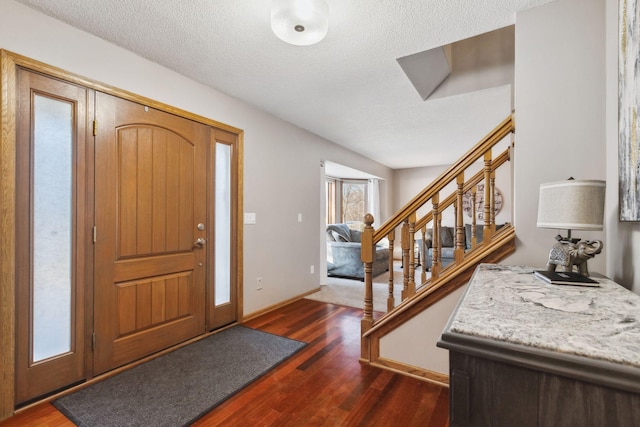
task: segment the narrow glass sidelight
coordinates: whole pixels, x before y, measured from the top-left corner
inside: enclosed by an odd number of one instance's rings
[[[231,219],[231,146],[216,142],[215,167],[215,269],[215,306],[226,304],[231,302],[231,230],[232,226]]]
[[[32,282],[32,321],[33,328],[32,359],[34,363],[70,352],[72,339],[72,325],[73,215],[72,209],[73,201],[73,104],[63,101],[35,94],[34,101],[33,131],[34,135],[33,151],[32,248],[33,253]]]

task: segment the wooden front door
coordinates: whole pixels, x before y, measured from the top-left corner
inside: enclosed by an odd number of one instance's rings
[[[96,118],[95,163],[95,249],[94,302],[95,330],[94,375],[109,370],[204,333],[205,329],[205,291],[207,248],[207,165],[210,128],[202,124],[98,92],[95,103]]]

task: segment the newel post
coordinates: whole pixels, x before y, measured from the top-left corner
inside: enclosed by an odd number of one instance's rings
[[[374,230],[373,225],[374,219],[371,214],[366,214],[364,219],[365,227],[361,235],[361,259],[364,265],[364,283],[365,291],[363,317],[361,321],[361,359],[368,361],[371,359],[369,340],[363,337],[366,332],[371,329],[373,322],[373,300],[372,277],[372,273],[375,250],[373,240]]]

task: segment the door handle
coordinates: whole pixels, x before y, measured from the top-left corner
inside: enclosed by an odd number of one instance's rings
[[[201,237],[199,239],[198,237],[194,243],[194,248],[197,247],[203,247],[207,240]]]

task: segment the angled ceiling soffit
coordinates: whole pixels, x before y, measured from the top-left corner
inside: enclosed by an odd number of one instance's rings
[[[513,84],[514,76],[515,38],[515,26],[509,26],[494,31],[439,47],[396,59],[423,101],[469,93],[491,88]]]

